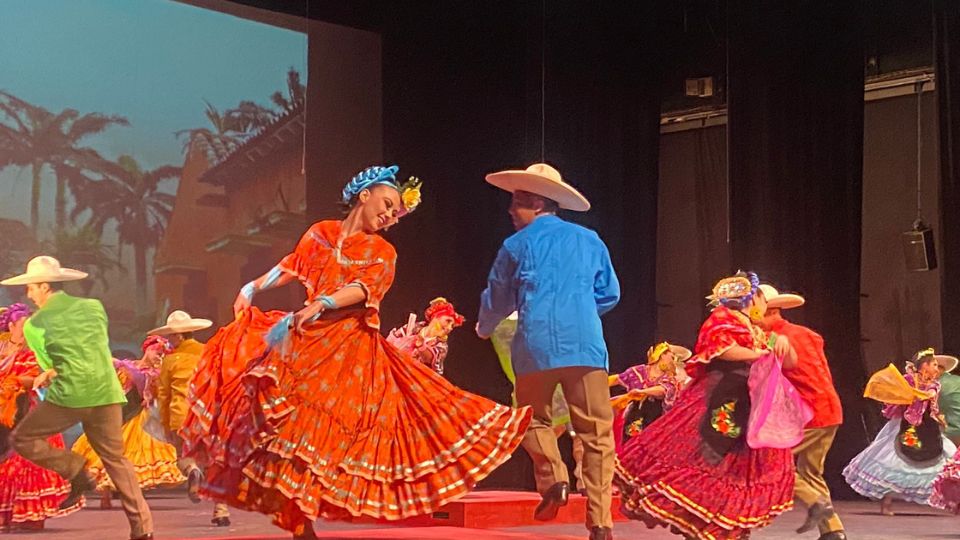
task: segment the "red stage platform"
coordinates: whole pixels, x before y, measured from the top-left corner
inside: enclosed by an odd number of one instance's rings
[[[521,533],[451,527],[406,527],[402,528],[385,528],[343,531],[317,531],[316,536],[321,539],[336,540],[435,540],[531,540],[531,533]],[[289,535],[253,536],[225,537],[218,540],[289,540]],[[582,536],[536,534],[536,539],[541,540],[582,540]],[[183,540],[195,540],[189,538]]]
[[[487,529],[518,527],[546,524],[533,519],[534,510],[541,499],[538,494],[530,492],[504,491],[475,491],[458,500],[443,507],[432,515],[413,518],[399,522],[388,522],[362,519],[354,522],[361,522],[397,525],[409,527],[423,527],[436,526]],[[561,508],[555,520],[550,521],[551,524],[581,524],[585,522],[586,498],[578,494],[572,494],[566,506]],[[615,521],[627,521],[619,511],[619,497],[614,496],[612,508]]]

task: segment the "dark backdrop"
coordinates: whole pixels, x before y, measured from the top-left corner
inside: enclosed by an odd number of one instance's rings
[[[385,324],[400,324],[409,310],[422,309],[432,296],[445,295],[468,317],[468,322],[452,336],[446,375],[457,385],[507,403],[510,391],[490,344],[473,336],[480,293],[499,245],[512,231],[506,211],[510,196],[484,183],[484,174],[506,168],[523,168],[541,160],[541,105],[545,111],[545,160],[558,168],[566,179],[581,189],[594,205],[590,213],[563,215],[597,230],[608,245],[623,288],[623,301],[604,321],[613,369],[630,365],[653,339],[657,156],[659,108],[655,56],[659,34],[649,13],[576,5],[549,5],[545,15],[540,3],[508,2],[477,4],[439,2],[395,13],[383,32],[384,92],[384,144],[386,161],[399,163],[403,174],[418,174],[424,181],[424,204],[387,236],[399,246],[398,278],[384,307]],[[519,451],[516,458],[496,473],[485,485],[533,485],[526,455]],[[545,59],[545,93],[541,87],[541,58]]]
[[[754,2],[734,1],[729,3],[730,39],[730,82],[729,105],[732,250],[734,265],[756,270],[766,279],[785,289],[803,292],[808,305],[796,313],[797,322],[810,324],[824,336],[834,378],[844,404],[846,429],[840,430],[828,463],[828,478],[840,480],[836,472],[867,443],[860,419],[861,394],[865,375],[861,360],[859,315],[864,77],[861,34],[863,6],[859,1],[826,4],[812,1],[766,4],[758,11]],[[848,490],[842,481],[835,481],[831,488]]]
[[[960,293],[960,3],[947,0],[936,0],[935,26],[936,88],[939,106],[940,160],[941,187],[940,191],[942,239],[937,253],[942,267],[942,299],[941,306],[944,350],[952,354],[960,352]]]

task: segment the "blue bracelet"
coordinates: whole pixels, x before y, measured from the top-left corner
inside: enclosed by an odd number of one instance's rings
[[[331,296],[325,295],[321,295],[318,299],[325,309],[337,309],[337,305],[335,300]]]
[[[251,300],[255,293],[257,289],[255,283],[252,281],[243,286],[240,291],[240,294],[244,296],[247,300]]]

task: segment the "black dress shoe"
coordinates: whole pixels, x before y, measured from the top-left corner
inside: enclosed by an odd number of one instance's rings
[[[590,533],[589,540],[613,540],[613,536],[612,529],[608,527],[595,526],[591,528]]]
[[[228,516],[224,516],[222,517],[215,517],[210,520],[212,524],[218,527],[223,527],[230,526],[231,522]]]
[[[825,503],[817,502],[809,507],[805,521],[796,531],[798,533],[804,533],[818,526],[820,522],[831,517],[835,513],[834,509],[830,503]]]
[[[548,521],[555,518],[560,507],[567,504],[570,490],[568,482],[558,482],[549,488],[542,496],[542,500],[537,507],[534,514],[534,519],[541,521]]]
[[[147,533],[147,534],[135,537],[131,537],[130,540],[153,540],[154,538],[154,534],[152,533]]]
[[[81,470],[77,475],[70,479],[71,488],[69,493],[65,499],[59,505],[59,510],[65,510],[74,506],[78,503],[80,498],[83,497],[84,493],[94,487],[93,481],[90,478],[85,470]]]
[[[818,538],[818,540],[848,540],[847,536],[843,530],[833,531],[825,533]]]

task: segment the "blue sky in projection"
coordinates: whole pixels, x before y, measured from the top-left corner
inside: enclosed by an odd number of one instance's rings
[[[269,106],[269,96],[276,90],[286,91],[286,71],[292,66],[305,77],[307,35],[167,0],[3,0],[0,29],[0,89],[55,112],[66,108],[126,116],[131,127],[115,127],[86,143],[112,159],[125,153],[133,156],[146,168],[182,163],[182,142],[173,135],[178,130],[206,126],[204,98],[222,111],[246,99]],[[30,172],[12,167],[0,173],[0,217],[28,220]],[[46,223],[52,219],[52,189],[46,189],[40,216]]]

